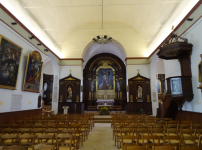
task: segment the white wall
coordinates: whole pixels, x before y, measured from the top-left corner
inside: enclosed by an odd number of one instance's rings
[[[53,69],[52,63],[50,57],[49,59],[48,55],[44,63],[43,68],[43,73],[49,75],[53,75],[54,74]]]
[[[38,97],[39,93],[37,93],[22,91],[22,89],[24,78],[25,71],[28,54],[37,49],[33,46],[23,38],[14,31],[7,26],[2,22],[0,20],[0,34],[4,36],[18,45],[23,48],[22,53],[22,55],[19,70],[17,81],[17,83],[16,90],[13,90],[0,88],[0,101],[2,101],[1,104],[3,101],[3,105],[0,105],[0,112],[9,112],[11,108],[11,102],[12,94],[18,94],[22,95],[22,103],[21,110],[37,109]],[[39,51],[42,57],[42,61],[44,61],[45,57],[45,55]],[[41,84],[42,86],[42,81]]]
[[[164,61],[163,60],[159,58],[157,62],[156,71],[157,74],[165,74]]]

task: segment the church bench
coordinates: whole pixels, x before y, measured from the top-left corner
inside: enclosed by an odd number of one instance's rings
[[[118,112],[119,110],[121,113],[121,106],[110,106],[109,109],[109,111],[113,111],[114,110]]]
[[[97,106],[88,106],[87,109],[87,111],[92,110],[94,110],[98,111],[98,110]]]

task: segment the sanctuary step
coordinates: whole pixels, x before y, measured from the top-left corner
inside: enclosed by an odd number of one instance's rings
[[[97,123],[111,123],[111,115],[94,115],[94,122]]]

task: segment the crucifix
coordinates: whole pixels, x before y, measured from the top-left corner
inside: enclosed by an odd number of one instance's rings
[[[138,68],[138,74],[136,75],[140,75],[139,72],[140,70]]]

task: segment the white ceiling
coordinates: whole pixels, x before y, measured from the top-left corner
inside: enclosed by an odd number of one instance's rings
[[[103,21],[104,29],[103,34],[107,34],[120,43],[125,54],[126,52],[126,57],[142,57],[149,56],[152,52],[164,38],[171,32],[171,28],[175,20],[178,19],[176,26],[191,8],[195,5],[198,0],[123,0],[103,0]],[[61,58],[84,58],[85,54],[83,53],[87,45],[89,45],[93,37],[101,34],[100,28],[102,23],[102,0],[14,0],[8,0],[4,3],[7,7],[12,4],[14,9],[23,10],[20,16],[17,10],[15,14],[17,18],[27,13],[27,17],[34,20],[37,25],[38,23],[40,32],[45,32],[50,39],[52,46],[54,44]],[[181,18],[179,19],[178,15],[179,10],[184,15],[179,15]],[[160,33],[166,33],[161,36],[157,35]],[[161,32],[164,28],[167,32]],[[39,37],[43,42],[43,36]],[[170,19],[174,15],[175,15],[174,19]],[[156,40],[157,36],[161,40]],[[114,48],[109,47],[109,51]],[[94,51],[98,51],[96,47]],[[102,49],[107,49],[106,46]]]

